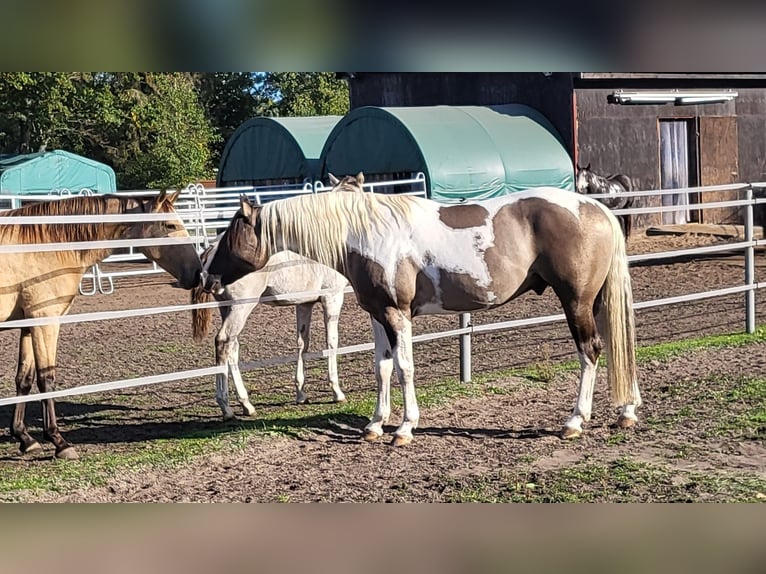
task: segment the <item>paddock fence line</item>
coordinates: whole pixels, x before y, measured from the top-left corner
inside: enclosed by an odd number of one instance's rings
[[[692,255],[743,250],[746,259],[744,284],[672,297],[636,302],[633,308],[640,309],[741,293],[745,294],[745,324],[747,332],[753,332],[755,327],[755,290],[766,287],[766,282],[755,282],[753,259],[755,247],[766,245],[766,239],[754,239],[753,212],[755,205],[766,203],[766,198],[754,198],[753,189],[766,189],[766,183],[698,188],[688,188],[694,192],[716,190],[736,190],[745,192],[745,199],[729,201],[694,204],[693,209],[709,209],[724,206],[745,208],[744,227],[746,240],[728,244],[629,256],[630,263],[655,259],[669,259]],[[20,397],[0,398],[0,406],[49,398],[87,394],[207,376],[225,371],[225,366],[188,370],[86,385]],[[473,326],[468,313],[460,318],[459,328],[438,332],[421,334],[412,339],[416,343],[451,337],[459,337],[461,352],[460,371],[461,381],[470,382],[470,344],[472,335],[518,327],[564,321],[564,314],[535,317]],[[69,323],[123,318],[249,303],[255,298],[230,301],[77,314],[65,316],[1,322],[0,330],[34,326],[48,322]],[[374,343],[363,343],[332,350],[325,350],[304,354],[306,360],[372,350]],[[274,357],[242,363],[240,369],[244,371],[294,362],[297,357],[290,355],[282,357]],[[678,205],[613,210],[615,214],[650,213],[678,210]],[[630,193],[647,196],[674,193],[678,190],[658,190]],[[261,303],[296,296],[296,293],[287,295],[258,298]],[[684,205],[679,209],[689,209]]]

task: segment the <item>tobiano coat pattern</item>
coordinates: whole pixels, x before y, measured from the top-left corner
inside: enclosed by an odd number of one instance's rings
[[[498,307],[531,290],[539,294],[551,286],[562,304],[581,362],[578,401],[561,434],[566,438],[580,436],[583,422],[589,420],[597,362],[605,342],[608,358],[608,375],[613,401],[620,410],[618,425],[628,427],[637,420],[635,409],[641,402],[636,380],[632,294],[623,236],[619,223],[605,206],[586,196],[553,188],[537,188],[477,203],[446,205],[415,197],[366,193],[302,196],[255,207],[244,200],[226,232],[204,279],[208,288],[235,281],[241,276],[264,265],[270,254],[286,248],[335,268],[348,278],[362,307],[371,315],[375,337],[375,369],[378,394],[376,409],[363,437],[372,441],[383,435],[382,426],[390,415],[389,379],[395,369],[402,386],[404,401],[403,422],[394,435],[394,445],[409,444],[420,417],[414,390],[414,367],[412,357],[412,318],[426,314],[472,312]],[[603,341],[596,326],[595,315],[604,315]]]

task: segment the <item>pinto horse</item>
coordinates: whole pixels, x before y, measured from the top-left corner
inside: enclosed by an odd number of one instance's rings
[[[111,254],[112,248],[28,252],[22,253],[0,253],[0,321],[62,316],[68,313],[84,272]],[[0,225],[0,244],[34,244],[146,238],[189,237],[180,219],[175,218],[167,221],[106,223],[61,223]],[[172,205],[181,191],[168,195],[164,192],[155,198],[120,196],[115,195],[81,196],[34,204],[0,213],[0,217],[13,216],[106,215],[114,214],[176,213]],[[28,395],[35,379],[40,392],[54,391],[56,382],[55,367],[60,324],[53,323],[21,328],[16,384],[17,395]],[[198,283],[202,265],[192,243],[139,247],[141,252],[175,277],[182,288],[190,289]],[[56,458],[71,459],[79,457],[75,448],[62,437],[58,427],[53,398],[42,400],[44,436],[54,444]],[[43,448],[29,433],[25,425],[25,403],[16,403],[11,433],[20,443],[20,450],[24,454],[39,451]]]
[[[296,404],[304,404],[308,400],[304,390],[303,354],[307,348],[310,337],[311,314],[315,303],[320,302],[323,310],[327,345],[330,350],[338,349],[338,322],[344,298],[344,290],[348,283],[344,276],[330,268],[288,251],[283,251],[274,255],[263,269],[245,276],[212,295],[218,301],[228,301],[265,296],[288,296],[264,304],[275,306],[296,306],[297,360],[295,376]],[[253,416],[255,410],[249,399],[239,368],[239,335],[245,326],[247,319],[258,304],[257,300],[250,303],[219,307],[222,324],[215,337],[216,365],[228,365],[240,403],[246,416]],[[192,333],[195,341],[200,342],[209,332],[213,309],[196,307],[192,312]],[[216,400],[223,413],[224,420],[234,420],[235,416],[229,404],[228,375],[220,372],[216,377]],[[328,377],[334,402],[343,402],[346,398],[339,385],[336,354],[328,356]],[[197,285],[192,291],[192,303],[208,302],[212,296]],[[214,243],[201,256],[204,269],[215,253],[218,243]],[[319,291],[326,291],[320,295],[289,295],[294,293]]]
[[[577,165],[576,184],[576,192],[583,194],[610,194],[611,197],[598,198],[599,201],[611,209],[623,209],[632,207],[634,198],[621,195],[622,193],[632,191],[633,187],[631,179],[626,175],[618,174],[605,177],[598,175],[591,170],[591,163],[584,167]],[[617,216],[626,239],[630,236],[632,228],[632,218],[630,214],[622,214]]]
[[[370,441],[379,439],[390,414],[390,375],[396,370],[403,392],[403,421],[394,434],[393,445],[409,444],[420,417],[415,393],[412,342],[412,318],[426,314],[471,312],[498,307],[531,290],[541,295],[549,285],[560,299],[581,363],[578,400],[562,431],[562,439],[580,436],[583,422],[590,419],[597,364],[602,348],[606,346],[609,384],[614,405],[619,408],[618,426],[626,428],[637,422],[636,407],[642,404],[636,378],[634,321],[631,284],[622,231],[616,218],[604,205],[586,196],[554,188],[537,188],[474,203],[447,205],[416,197],[367,193],[305,195],[253,207],[245,197],[220,241],[219,248],[201,279],[208,290],[232,283],[265,265],[271,255],[286,248],[339,270],[350,281],[361,307],[371,315],[375,340],[375,376],[379,395],[373,416],[363,436]],[[595,316],[603,320],[603,339],[599,334]]]

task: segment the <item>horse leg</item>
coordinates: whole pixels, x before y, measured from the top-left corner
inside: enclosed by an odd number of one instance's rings
[[[572,414],[565,424],[560,436],[564,439],[578,438],[582,433],[582,423],[589,421],[591,417],[593,392],[596,378],[596,373],[599,357],[603,348],[603,343],[598,333],[594,315],[594,305],[586,303],[582,299],[574,298],[566,302],[562,301],[570,330],[575,342],[581,367],[577,401]]]
[[[403,415],[401,424],[394,434],[392,446],[403,446],[413,441],[412,431],[417,427],[419,420],[419,410],[416,397],[414,383],[414,367],[412,343],[412,320],[397,309],[391,309],[387,312],[389,324],[393,327],[396,337],[396,341],[393,347],[394,364],[402,388],[403,402]]]
[[[310,339],[310,329],[312,312],[314,303],[306,303],[296,305],[296,329],[297,359],[295,376],[294,381],[296,392],[295,404],[304,404],[309,401],[303,389],[305,380],[303,354],[307,350]]]
[[[372,442],[380,438],[383,434],[383,425],[388,423],[391,409],[390,404],[390,380],[394,368],[394,364],[390,341],[385,329],[381,323],[373,318],[371,319],[375,344],[375,354],[374,369],[377,386],[377,399],[374,414],[369,424],[365,427],[364,440]]]
[[[326,339],[329,351],[328,362],[328,378],[332,392],[334,402],[345,402],[346,398],[339,384],[336,352],[339,344],[338,326],[344,295],[342,291],[338,293],[322,298],[322,304],[324,316]]]
[[[60,324],[50,324],[31,329],[32,344],[36,366],[37,385],[40,392],[55,391],[55,370],[58,338],[60,329]],[[63,438],[58,428],[55,407],[53,399],[43,399],[42,404],[44,431],[44,437],[55,445],[55,457],[65,459],[78,459],[79,455],[73,446]]]
[[[238,354],[239,348],[238,337],[256,304],[232,306],[228,313],[224,315],[224,319],[215,339],[216,359],[216,365],[227,365],[233,380],[239,401],[246,416],[251,416],[255,413],[255,409],[251,403],[239,369],[239,358]],[[223,413],[224,420],[230,420],[236,418],[229,404],[228,393],[228,374],[218,373],[216,377],[216,400]]]
[[[35,362],[30,329],[21,329],[17,371],[15,382],[17,396],[24,396],[30,393],[35,377]],[[11,434],[20,441],[20,449],[22,453],[30,453],[43,450],[41,446],[28,432],[24,422],[25,417],[26,403],[16,403],[14,412],[14,416],[11,428]]]

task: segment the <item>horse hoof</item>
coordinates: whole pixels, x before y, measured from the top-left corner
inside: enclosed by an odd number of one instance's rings
[[[236,417],[234,413],[233,412],[231,413],[225,413],[223,416],[223,420],[224,422],[228,422],[235,421]]]
[[[560,434],[560,438],[564,440],[570,440],[578,438],[582,435],[582,430],[574,428],[568,427],[564,427]]]
[[[369,430],[364,433],[362,437],[364,441],[369,442],[375,442],[380,439],[382,435],[370,430]]]
[[[39,453],[43,451],[43,449],[40,443],[35,441],[25,448],[22,444],[20,447],[21,454],[35,454]]]
[[[75,460],[79,458],[78,454],[74,447],[70,446],[61,450],[56,453],[56,457],[63,460]]]
[[[243,407],[243,415],[247,417],[252,417],[256,414],[256,409],[251,405],[250,405],[246,407]]]
[[[622,429],[626,429],[634,426],[638,419],[627,417],[620,415],[617,421],[617,426]]]
[[[340,397],[342,398],[337,398],[333,400],[334,403],[339,404],[346,403],[347,401],[348,400],[344,397]]]
[[[390,446],[399,447],[405,446],[411,443],[413,439],[412,436],[395,435]]]

